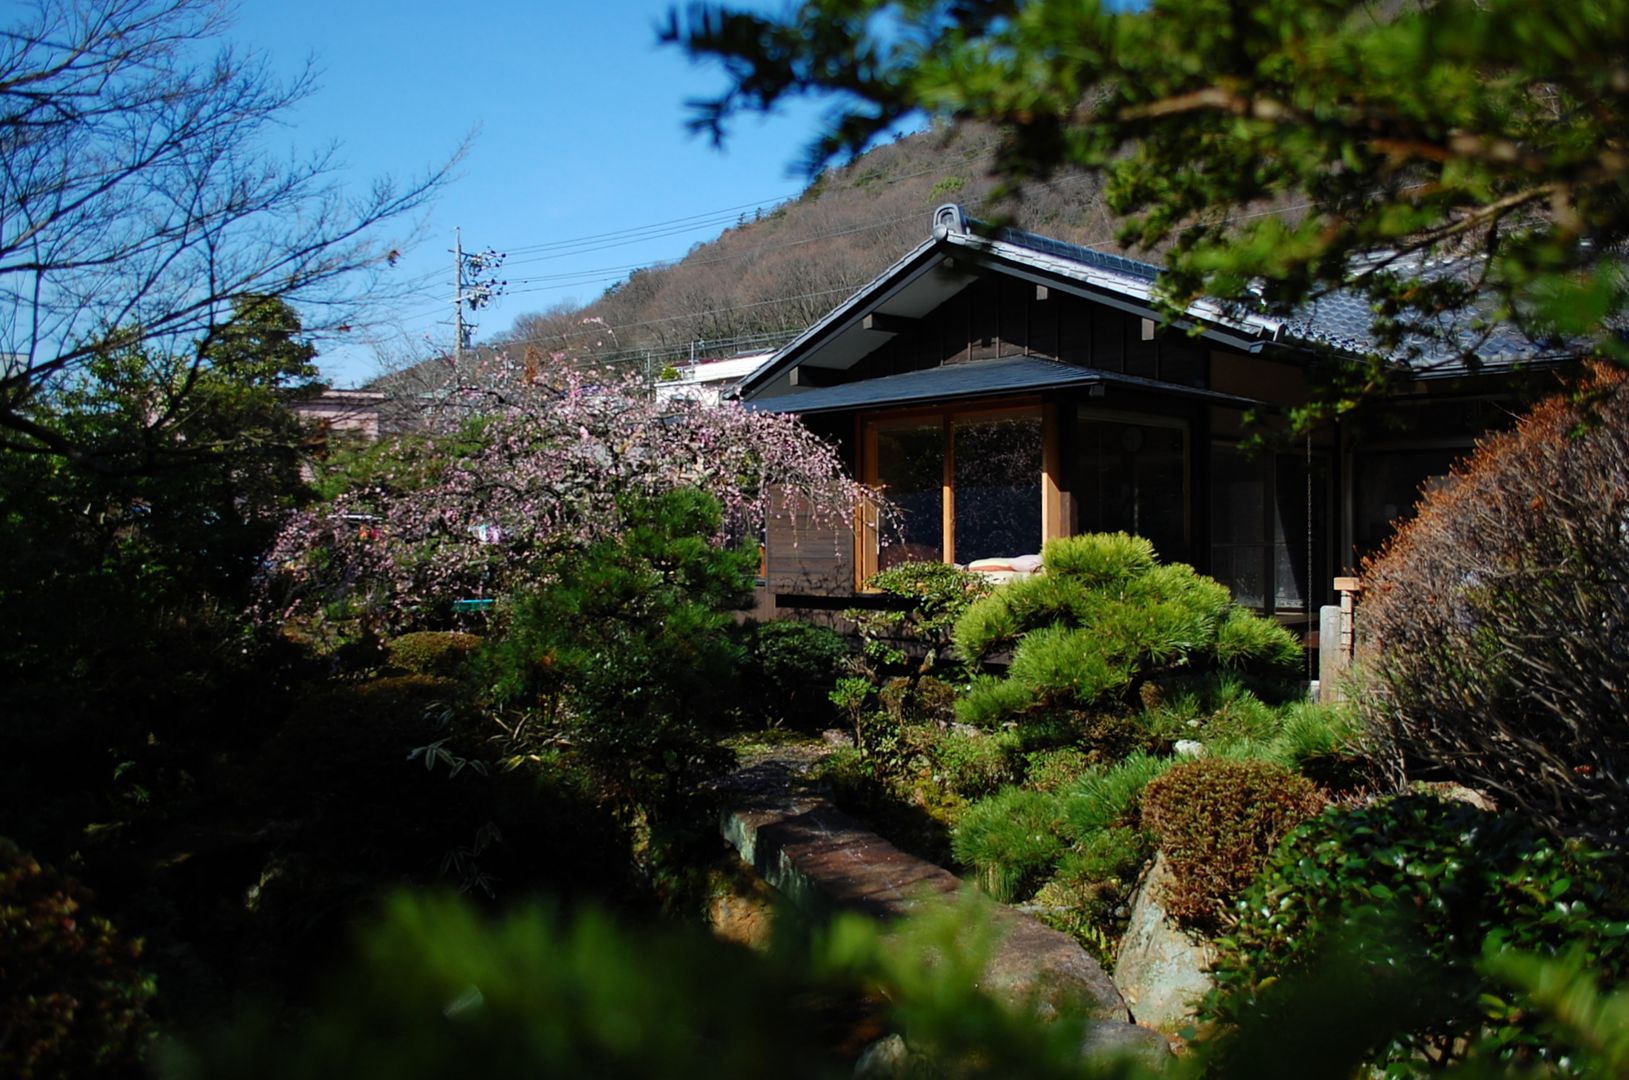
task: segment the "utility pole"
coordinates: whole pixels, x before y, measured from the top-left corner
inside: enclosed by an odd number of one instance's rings
[[[453,357],[455,371],[461,372],[464,353],[475,325],[465,321],[464,310],[466,303],[472,313],[496,299],[507,285],[507,281],[491,276],[503,265],[506,255],[491,249],[466,255],[462,248],[460,228],[455,227],[455,279],[454,307],[455,311]]]
[[[463,351],[466,338],[466,333],[463,318],[464,263],[461,242],[461,228],[455,227],[455,293],[454,298],[455,320],[455,334],[453,351],[455,372],[462,372]]]

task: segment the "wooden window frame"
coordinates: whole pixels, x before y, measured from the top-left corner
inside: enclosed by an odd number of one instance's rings
[[[1149,412],[1120,411],[1081,404],[1075,408],[1073,419],[1077,432],[1080,427],[1094,422],[1153,427],[1181,431],[1183,447],[1183,544],[1189,554],[1189,563],[1195,562],[1195,529],[1194,440],[1193,423],[1188,417]],[[1082,497],[1077,493],[1075,497],[1077,508]]]
[[[858,415],[855,420],[855,441],[859,450],[861,479],[868,485],[876,486],[878,465],[877,432],[891,428],[929,426],[937,420],[942,439],[941,514],[941,561],[951,564],[955,561],[954,425],[959,422],[1010,419],[1035,419],[1041,422],[1041,544],[1065,533],[1058,406],[1035,396],[1025,398],[907,407]],[[864,583],[876,573],[880,555],[877,514],[869,502],[858,509],[855,531],[856,590],[864,590]]]

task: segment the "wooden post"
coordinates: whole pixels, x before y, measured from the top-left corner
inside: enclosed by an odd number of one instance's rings
[[[1344,683],[1352,663],[1356,648],[1355,615],[1358,594],[1362,591],[1358,577],[1336,577],[1333,584],[1340,597],[1339,606],[1329,605],[1320,610],[1318,699],[1325,702],[1335,702],[1345,699]]]
[[[1360,579],[1356,577],[1337,577],[1334,581],[1334,587],[1340,594],[1340,606],[1341,612],[1339,649],[1348,666],[1355,653],[1356,642],[1355,631],[1355,612],[1358,595],[1361,591]]]

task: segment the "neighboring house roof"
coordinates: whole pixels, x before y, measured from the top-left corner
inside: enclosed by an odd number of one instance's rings
[[[324,425],[331,431],[355,432],[370,440],[378,438],[380,431],[380,410],[387,397],[384,393],[329,388],[316,395],[293,403],[290,408],[298,416]]]
[[[789,397],[773,406],[782,412],[841,407],[816,403],[837,400],[840,388],[800,389],[790,375],[799,365],[838,370],[849,369],[882,342],[887,317],[916,318],[924,316],[971,283],[979,270],[991,270],[1084,297],[1141,317],[1163,318],[1155,297],[1159,266],[1018,230],[1002,229],[986,235],[953,204],[936,209],[932,235],[774,354],[742,382],[737,395],[768,407],[770,398]],[[1275,345],[1360,356],[1375,351],[1374,317],[1367,299],[1355,291],[1343,291],[1320,297],[1285,319],[1210,300],[1190,304],[1177,326],[1219,343],[1254,353]],[[1445,341],[1411,337],[1391,359],[1410,363],[1420,377],[1448,377],[1469,371],[1454,343],[1476,341],[1473,327],[1443,326]],[[1484,368],[1577,358],[1570,349],[1543,350],[1510,328],[1501,328],[1476,347]],[[1053,386],[1075,381],[1071,365],[1052,364]],[[872,390],[901,375],[865,381]],[[1456,272],[1461,268],[1442,262],[1436,272]]]
[[[764,351],[749,355],[720,359],[709,359],[676,367],[677,378],[661,379],[654,384],[654,390],[658,399],[689,398],[717,403],[725,393],[734,388],[745,377],[761,366],[770,354]]]

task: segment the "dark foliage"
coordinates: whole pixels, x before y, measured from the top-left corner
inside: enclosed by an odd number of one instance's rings
[[[141,967],[142,943],[118,932],[107,918],[96,912],[91,895],[74,881],[44,866],[7,839],[0,838],[0,1072],[19,1080],[76,1075],[135,1075],[152,1029],[147,1013],[155,982]]]
[[[756,553],[719,548],[708,540],[720,530],[718,502],[698,491],[680,490],[652,499],[624,499],[622,535],[560,560],[555,578],[516,599],[501,632],[484,650],[484,670],[497,703],[522,713],[533,730],[525,739],[532,745],[566,745],[593,771],[610,796],[631,799],[650,810],[684,801],[727,757],[715,741],[744,656],[732,633],[731,609],[745,605]]]
[[[740,677],[740,688],[747,703],[742,710],[746,721],[761,726],[787,725],[800,730],[822,730],[838,719],[830,694],[849,652],[844,636],[829,628],[787,619],[750,625],[745,632],[746,662]]]
[[[411,674],[451,677],[455,677],[482,642],[476,635],[454,631],[419,631],[401,635],[391,640],[387,646],[390,665]]]
[[[1620,866],[1580,844],[1553,841],[1519,816],[1493,814],[1426,796],[1404,796],[1354,811],[1330,809],[1292,834],[1237,905],[1237,926],[1220,943],[1216,989],[1201,1009],[1201,1020],[1227,1031],[1235,1026],[1276,1031],[1305,1010],[1289,994],[1333,961],[1345,972],[1341,1009],[1357,1017],[1388,1015],[1391,1026],[1354,1023],[1359,1052],[1392,1076],[1425,1075],[1468,1053],[1498,1061],[1546,1062],[1561,1075],[1575,1075],[1562,1061],[1566,1045],[1546,1011],[1489,976],[1482,959],[1516,951],[1550,957],[1570,954],[1606,986],[1629,974],[1629,893]],[[1226,1040],[1215,1057],[1224,1064],[1232,1057]]]

